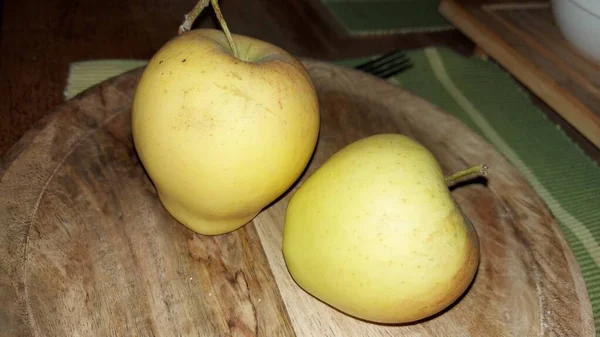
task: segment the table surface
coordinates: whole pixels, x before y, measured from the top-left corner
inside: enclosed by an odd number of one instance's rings
[[[69,1],[65,0],[50,0],[43,2],[31,0],[6,0],[1,7],[2,27],[0,38],[0,120],[0,159],[23,134],[64,100],[63,93],[70,63],[76,61],[107,58],[132,59],[147,59],[170,38],[174,36],[184,14],[190,10],[197,0],[175,1],[143,0],[130,0],[126,2],[111,0],[100,2],[92,0]],[[252,36],[279,45],[297,56],[328,60],[369,55],[399,48],[409,49],[441,44],[465,54],[471,53],[474,44],[458,30],[360,37],[348,35],[319,0],[255,0],[249,8],[242,1],[225,0],[220,4],[232,32]],[[600,152],[550,108],[532,94],[533,101],[595,160],[600,164]],[[219,27],[211,11],[205,11],[193,27]],[[508,0],[462,0],[466,3],[509,2]]]
[[[440,12],[461,31],[474,41],[483,52],[493,58],[517,79],[550,106],[565,120],[587,138],[579,141],[594,158],[600,145],[600,109],[598,108],[600,100],[600,67],[597,63],[587,59],[567,42],[558,28],[553,16],[550,0],[538,0],[534,2],[520,2],[506,3],[499,1],[474,3],[455,0],[441,0]]]
[[[0,40],[0,114],[0,157],[30,128],[41,118],[63,102],[63,92],[70,62],[106,58],[135,59],[147,59],[170,38],[174,36],[183,17],[195,4],[196,0],[161,1],[157,0],[102,1],[88,0],[71,1],[63,0],[51,0],[40,2],[33,0],[4,0],[2,33]],[[319,0],[261,0],[251,1],[252,6],[243,7],[251,2],[225,0],[220,3],[230,29],[235,33],[253,36],[276,44],[299,56],[323,59],[334,59],[371,54],[397,48],[413,48],[442,44],[467,53],[472,46],[471,42],[456,30],[440,32],[381,36],[365,38],[354,38],[347,35]],[[195,27],[218,27],[212,11],[205,11],[197,21]]]

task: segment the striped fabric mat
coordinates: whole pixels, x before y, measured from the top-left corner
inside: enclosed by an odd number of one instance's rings
[[[376,35],[446,30],[455,29],[438,11],[439,0],[320,0],[350,35]]]
[[[600,168],[560,129],[541,112],[518,87],[511,77],[494,63],[476,58],[467,58],[446,49],[430,48],[422,50],[415,50],[408,53],[414,64],[413,68],[389,80],[437,105],[447,112],[455,116],[486,139],[515,165],[547,204],[559,222],[574,253],[581,266],[593,306],[596,330],[600,331],[600,213],[600,199],[597,194],[600,183]],[[145,61],[102,60],[75,63],[71,66],[65,98],[69,98],[87,88],[108,78],[142,65]],[[356,59],[339,62],[344,66],[352,66],[366,59]]]
[[[115,60],[104,59],[100,60],[86,61],[71,63],[66,86],[63,92],[65,99],[69,99],[89,88],[107,79],[121,74],[128,71],[145,65],[148,61],[144,60]]]

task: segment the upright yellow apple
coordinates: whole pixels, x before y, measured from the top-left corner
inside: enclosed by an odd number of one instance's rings
[[[240,35],[232,35],[239,57],[234,56],[223,31],[208,29],[199,29],[186,32],[165,44],[150,60],[137,86],[132,109],[132,129],[135,146],[142,163],[156,187],[160,200],[168,211],[183,224],[201,234],[221,234],[237,229],[250,221],[266,206],[288,189],[305,168],[315,147],[319,129],[319,110],[317,96],[309,75],[301,63],[284,50],[266,42]]]
[[[446,308],[463,293],[473,279],[479,260],[479,245],[475,230],[456,204],[448,189],[447,183],[435,158],[424,146],[406,136],[395,134],[378,134],[354,142],[330,157],[293,195],[286,210],[283,243],[283,252],[288,269],[297,283],[310,294],[345,313],[365,320],[383,323],[404,323],[426,318]],[[468,169],[452,179],[474,171]]]

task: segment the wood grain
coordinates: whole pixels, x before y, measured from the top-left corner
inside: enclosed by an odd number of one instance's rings
[[[55,336],[76,335],[113,336],[295,336],[594,336],[591,308],[580,270],[558,226],[544,204],[513,166],[471,130],[434,106],[391,84],[355,71],[304,60],[318,91],[322,117],[321,134],[313,160],[297,185],[250,223],[234,233],[215,237],[196,236],[173,219],[162,207],[134,151],[130,131],[130,110],[133,91],[141,70],[136,70],[106,82],[64,104],[35,129],[31,130],[4,159],[0,176],[0,222],[7,226],[0,236],[0,321],[2,336]],[[351,318],[312,298],[294,283],[284,265],[281,249],[284,210],[293,191],[333,153],[356,139],[380,132],[399,132],[413,137],[432,150],[446,174],[475,163],[486,163],[491,167],[489,179],[461,185],[451,191],[477,230],[481,241],[481,265],[473,285],[459,301],[436,317],[414,324],[395,326],[373,324]]]
[[[442,0],[440,7],[441,13],[469,37],[482,49],[506,68],[519,80],[549,105],[593,144],[600,149],[600,83],[597,78],[600,73],[600,65],[585,58],[564,39],[557,28],[550,10],[548,1],[520,4],[504,4],[500,3],[486,4],[467,4],[454,0]]]

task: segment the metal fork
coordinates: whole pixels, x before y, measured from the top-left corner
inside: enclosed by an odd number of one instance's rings
[[[411,61],[403,51],[396,50],[385,54],[375,59],[368,61],[357,66],[355,68],[383,79],[387,79],[404,71],[412,67],[413,65]]]

